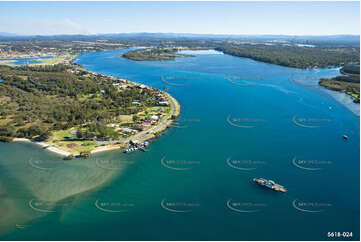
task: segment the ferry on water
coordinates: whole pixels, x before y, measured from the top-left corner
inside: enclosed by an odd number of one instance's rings
[[[273,181],[271,180],[267,180],[263,178],[254,178],[253,181],[262,186],[275,191],[283,192],[287,192],[286,188],[284,186],[277,184]]]

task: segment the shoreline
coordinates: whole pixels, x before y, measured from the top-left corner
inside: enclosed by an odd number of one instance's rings
[[[142,131],[132,136],[127,138],[122,144],[110,144],[103,146],[99,146],[90,151],[90,154],[121,149],[123,144],[128,144],[130,140],[136,140],[140,142],[148,141],[157,137],[154,133],[160,133],[169,128],[171,123],[175,120],[170,118],[173,116],[178,117],[180,113],[180,105],[177,100],[168,93],[164,91],[158,90],[166,95],[169,101],[172,112],[169,118],[167,118],[159,123],[155,126],[147,130]],[[44,142],[40,142],[25,138],[14,138],[12,142],[23,142],[30,143],[41,146],[44,149],[64,157],[68,157],[72,155],[75,157],[79,156],[81,154],[67,151],[58,147],[51,143]],[[126,80],[129,82],[136,84],[141,84],[137,82]],[[83,70],[88,72],[95,73],[89,70],[82,68]],[[142,84],[142,85],[149,87],[151,86]],[[105,74],[97,73],[103,75]]]
[[[360,117],[360,103],[356,103],[352,101],[355,100],[349,95],[342,91],[336,91],[325,87],[320,85],[322,92],[326,93],[326,95],[328,95],[337,103],[350,112],[358,117]]]
[[[42,147],[42,148],[57,154],[63,156],[67,157],[68,156],[72,155],[73,154],[69,152],[61,149],[57,147],[52,145],[45,142],[40,142],[34,141],[30,139],[24,138],[14,138],[12,142],[24,142],[34,144]]]
[[[142,131],[128,138],[123,142],[127,144],[131,140],[136,140],[140,142],[148,141],[158,137],[154,134],[156,133],[160,133],[170,127],[170,124],[174,122],[174,120],[170,118],[167,118],[155,126],[150,129]],[[180,105],[177,100],[168,93],[163,91],[161,91],[165,94],[166,94],[171,103],[171,107],[173,110],[171,116],[175,116],[178,117],[180,113]],[[109,144],[111,145],[97,147],[90,152],[91,154],[100,153],[98,152],[110,151],[119,149],[123,148],[118,145],[113,144]]]

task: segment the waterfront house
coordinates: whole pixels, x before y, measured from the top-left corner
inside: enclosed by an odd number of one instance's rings
[[[124,128],[123,127],[122,132],[127,134],[131,133],[136,132],[135,130],[128,128]]]
[[[159,119],[160,118],[156,115],[153,115],[149,118],[153,121],[155,121]]]
[[[149,122],[143,122],[142,125],[144,127],[150,127],[151,125],[151,123]]]
[[[157,103],[159,104],[157,105],[162,106],[169,106],[169,103],[166,101],[161,101]]]

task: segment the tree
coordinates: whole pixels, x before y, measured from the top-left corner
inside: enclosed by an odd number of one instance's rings
[[[79,128],[76,133],[76,137],[79,139],[83,139],[83,134],[81,130]]]
[[[82,158],[88,158],[90,156],[90,152],[88,151],[84,151],[80,152],[79,156]]]
[[[135,115],[134,114],[132,118],[133,122],[136,122],[138,119],[139,118]]]
[[[37,141],[44,141],[48,139],[49,139],[50,135],[51,135],[50,131],[45,131],[45,132],[41,134],[37,137],[36,138]]]
[[[4,136],[11,137],[15,136],[16,132],[16,131],[15,127],[11,125],[6,125],[8,126],[0,126],[0,136]]]

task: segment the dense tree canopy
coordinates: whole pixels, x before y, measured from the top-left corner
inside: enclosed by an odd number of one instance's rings
[[[256,45],[246,44],[244,45],[222,45],[216,48],[218,50],[230,55],[249,58],[259,61],[274,64],[298,68],[328,67],[339,66],[349,63],[359,63],[360,56],[359,51],[353,48],[340,48],[308,47],[300,47],[291,45],[287,46],[281,45],[270,45],[258,44]]]
[[[117,116],[123,114],[132,114],[138,112],[147,106],[152,106],[156,105],[155,95],[154,94],[155,90],[146,88],[130,87],[119,90],[113,86],[114,82],[110,77],[94,74],[84,71],[74,74],[67,70],[71,69],[71,66],[57,65],[59,66],[34,67],[24,66],[20,67],[0,66],[0,78],[3,80],[0,84],[0,136],[9,137],[23,137],[30,138],[36,136],[46,138],[49,130],[57,130],[66,129],[78,125],[95,122],[104,124],[111,121]],[[92,131],[100,136],[108,136],[116,138],[108,129],[99,126],[92,127]],[[133,100],[143,104],[136,107],[132,105]]]

